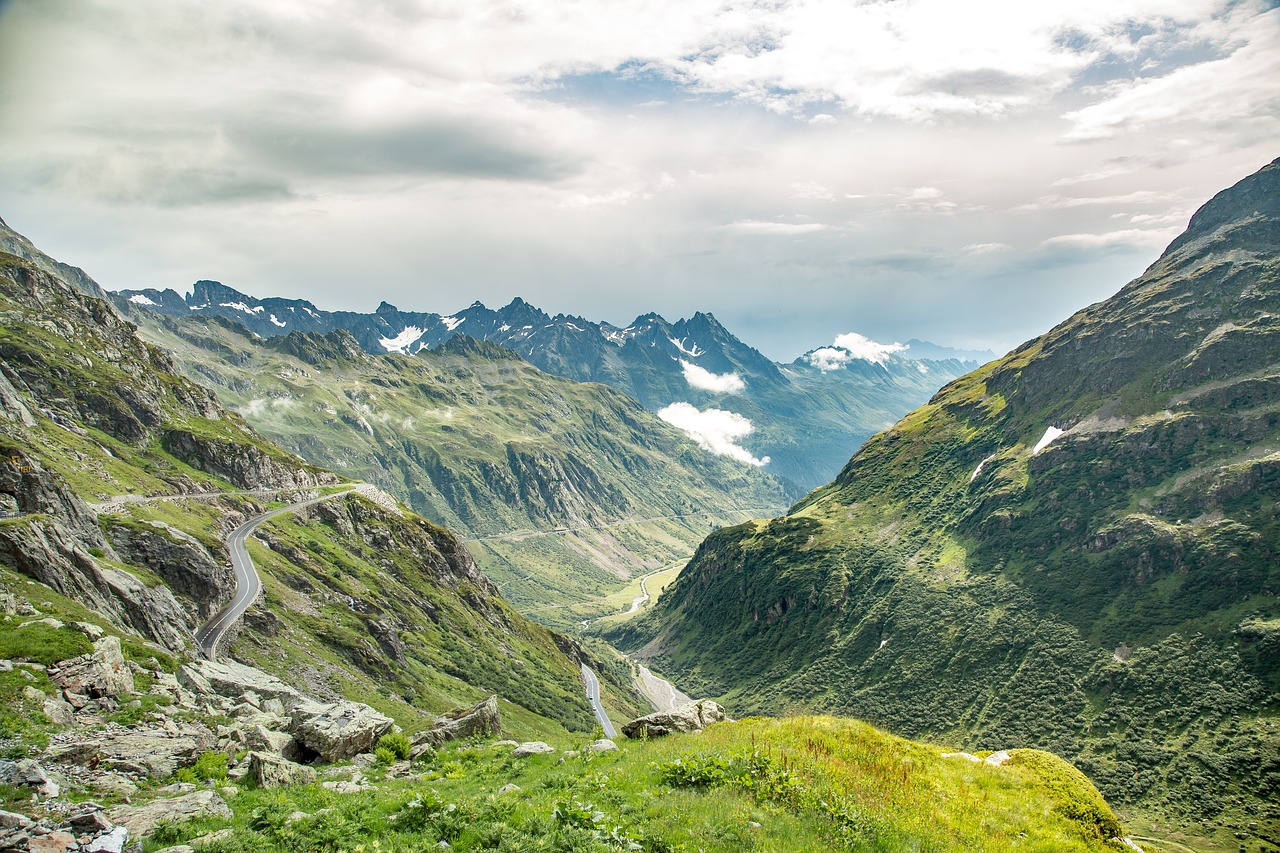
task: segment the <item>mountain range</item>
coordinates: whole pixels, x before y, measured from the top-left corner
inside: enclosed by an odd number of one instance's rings
[[[234,321],[264,339],[296,332],[348,332],[368,354],[417,353],[433,348],[459,334],[500,344],[546,372],[583,382],[598,382],[615,387],[682,428],[708,448],[763,467],[807,489],[826,481],[864,440],[928,398],[940,385],[993,356],[989,353],[953,350],[920,341],[881,347],[855,334],[811,351],[789,364],[777,364],[733,335],[712,315],[704,312],[672,323],[650,312],[624,328],[564,314],[552,316],[518,298],[496,311],[477,302],[451,315],[402,311],[384,301],[373,314],[321,310],[307,300],[251,297],[216,281],[198,281],[185,297],[171,289],[123,290],[111,295],[118,309],[141,322],[146,312],[175,317],[218,316]]]
[[[1186,230],[1140,278],[1004,357],[947,385],[924,405],[869,441],[833,480],[775,520],[751,522],[712,534],[648,618],[614,634],[612,639],[657,661],[687,688],[714,695],[747,712],[785,713],[816,709],[862,717],[915,736],[961,743],[1035,745],[1072,758],[1115,801],[1155,824],[1190,820],[1189,844],[1220,846],[1237,834],[1276,841],[1280,823],[1280,533],[1276,515],[1280,462],[1280,172],[1279,159],[1204,204]]]

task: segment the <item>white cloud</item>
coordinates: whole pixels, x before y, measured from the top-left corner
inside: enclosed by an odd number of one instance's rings
[[[1065,138],[1070,141],[1094,141],[1156,128],[1186,125],[1190,133],[1213,135],[1223,122],[1272,122],[1280,102],[1275,82],[1280,76],[1280,7],[1258,15],[1255,4],[1244,3],[1222,19],[1199,28],[1230,52],[1225,56],[1177,68],[1161,76],[1121,79],[1102,87],[1103,98],[1063,116],[1073,125]]]
[[[987,243],[975,243],[964,246],[962,250],[967,254],[974,255],[982,255],[996,253],[1009,250],[1011,246],[1005,243],[997,242],[991,242]]]
[[[1159,247],[1166,245],[1181,232],[1181,228],[1152,230],[1148,229],[1125,229],[1102,233],[1080,233],[1054,236],[1042,241],[1041,246],[1048,248],[1061,247],[1091,249],[1121,245]]]
[[[754,220],[738,220],[728,225],[722,226],[723,229],[748,234],[791,236],[817,232],[827,230],[828,226],[820,223],[788,223]]]
[[[736,442],[752,433],[754,429],[749,419],[734,412],[714,408],[701,410],[686,402],[676,402],[658,411],[658,417],[684,432],[703,448],[715,454],[729,457],[738,461],[761,468],[771,460],[768,456],[757,458]]]
[[[716,374],[688,361],[679,360],[686,381],[691,387],[716,393],[741,393],[745,388],[745,383],[738,373],[734,372],[722,374]]]
[[[814,350],[803,357],[808,363],[824,372],[835,370],[846,365],[856,359],[884,365],[892,354],[906,351],[909,347],[899,343],[885,344],[877,342],[855,332],[837,335],[831,347],[825,347]]]

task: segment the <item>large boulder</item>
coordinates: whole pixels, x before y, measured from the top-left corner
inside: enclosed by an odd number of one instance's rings
[[[411,757],[417,757],[427,751],[427,747],[437,746],[445,742],[475,736],[495,735],[501,732],[501,721],[496,694],[473,706],[448,712],[428,729],[416,734],[412,739]]]
[[[59,663],[48,673],[51,679],[67,692],[91,697],[118,696],[134,691],[133,675],[123,657],[119,638],[115,636],[106,636],[93,643],[94,651]]]
[[[326,761],[336,761],[372,750],[380,737],[392,730],[395,721],[363,703],[344,701],[325,705],[309,702],[291,709],[289,731],[297,741]]]
[[[710,724],[727,720],[723,708],[712,700],[700,700],[682,705],[668,711],[661,711],[628,722],[622,728],[623,733],[631,738],[659,737],[678,732],[695,732],[700,731]]]
[[[321,703],[274,677],[255,668],[229,661],[208,661],[202,660],[183,666],[178,673],[179,682],[196,694],[238,700],[248,692],[259,696],[264,710],[278,703],[288,721],[287,728],[294,740],[326,761],[336,761],[371,750],[381,736],[392,729],[394,721],[365,704],[348,701]],[[248,713],[246,719],[258,720]]]
[[[201,817],[213,817],[232,818],[232,812],[219,794],[211,790],[198,790],[175,798],[155,800],[146,804],[137,806],[120,806],[107,811],[106,816],[114,824],[126,827],[132,839],[141,840],[151,834],[161,822],[179,823]]]
[[[180,768],[191,764],[203,753],[216,747],[217,741],[213,732],[202,723],[182,723],[166,727],[154,726],[145,729],[100,732],[91,737],[73,739],[50,745],[45,752],[51,760],[65,764],[92,766],[157,778],[167,778]]]
[[[309,767],[292,762],[274,754],[258,752],[251,752],[248,757],[248,777],[261,788],[270,788],[288,786],[298,784],[313,784],[316,780],[316,772]]]
[[[54,798],[60,794],[60,785],[52,780],[42,766],[32,759],[21,759],[16,761],[0,760],[0,782],[15,787],[26,787],[41,798]]]

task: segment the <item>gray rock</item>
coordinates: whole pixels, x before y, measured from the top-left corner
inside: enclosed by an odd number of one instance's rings
[[[43,767],[32,759],[22,759],[17,761],[0,760],[0,782],[16,787],[26,787],[42,798],[54,798],[60,794],[60,785],[51,779]]]
[[[201,817],[213,817],[232,818],[232,813],[222,798],[213,790],[200,790],[176,798],[156,800],[140,806],[120,806],[107,811],[107,818],[115,824],[124,826],[129,830],[131,837],[141,840],[150,835],[162,821],[178,823]]]
[[[42,704],[42,710],[52,723],[63,726],[70,725],[74,720],[74,708],[60,697],[47,697]]]
[[[50,678],[67,692],[96,698],[107,696],[115,697],[134,691],[133,675],[123,659],[119,637],[107,636],[95,642],[93,653],[60,662],[57,666],[57,672],[50,671]]]
[[[72,829],[81,834],[98,835],[111,829],[112,825],[98,808],[94,808],[77,814],[70,818],[69,823]]]
[[[288,760],[300,763],[303,756],[303,750],[290,734],[265,728],[259,724],[244,729],[244,746],[251,751],[266,753],[280,756]]]
[[[130,831],[124,826],[116,826],[108,832],[97,837],[84,848],[85,853],[122,853],[128,841]]]
[[[194,853],[194,849],[191,845],[176,845],[155,851],[155,853]]]
[[[372,749],[380,737],[392,729],[394,721],[367,705],[344,701],[328,705],[313,703],[296,706],[292,709],[289,730],[296,740],[326,761],[335,761],[354,756]]]
[[[411,740],[413,747],[410,753],[410,758],[415,758],[426,752],[424,745],[435,747],[447,741],[471,737],[498,734],[501,730],[501,721],[496,694],[473,706],[448,712],[430,728],[416,734]]]
[[[216,737],[207,727],[198,723],[175,724],[171,722],[166,726],[154,726],[139,730],[112,731],[99,733],[97,737],[77,740],[50,746],[45,753],[53,760],[61,763],[83,765],[99,762],[106,768],[162,778],[170,776],[180,768],[194,762],[199,755],[214,748],[216,744]]]
[[[1011,759],[1011,755],[1006,750],[1001,750],[992,754],[985,759],[983,763],[989,766],[998,767]]]
[[[7,811],[0,810],[0,828],[6,829],[19,828],[25,828],[31,826],[33,821],[24,815]]]
[[[362,791],[368,790],[370,786],[357,783],[345,780],[334,780],[321,783],[324,788],[338,794],[345,794],[358,793]]]
[[[40,835],[34,835],[27,841],[27,846],[30,853],[64,853],[76,847],[75,837],[71,833],[64,831],[55,831]]]
[[[381,736],[391,730],[395,722],[365,704],[353,702],[320,703],[276,678],[251,667],[228,661],[197,661],[182,667],[178,674],[179,681],[197,694],[239,699],[249,690],[264,698],[262,705],[265,712],[274,699],[289,717],[288,730],[298,742],[327,761],[336,761],[370,750]]]
[[[271,788],[302,784],[313,784],[316,780],[316,772],[309,767],[288,761],[277,755],[252,751],[247,758],[248,768],[248,775],[260,788]]]
[[[138,787],[134,782],[119,773],[110,772],[93,778],[89,783],[89,787],[96,791],[106,794],[110,794],[127,799],[137,793]]]
[[[599,739],[586,746],[586,751],[597,752],[617,751],[618,747],[615,742],[609,739]]]
[[[658,712],[630,721],[622,727],[623,733],[631,738],[658,737],[678,732],[693,732],[700,731],[712,723],[724,721],[726,716],[721,706],[710,700],[701,700],[685,704],[669,711]]]
[[[522,789],[513,783],[507,783],[498,790],[498,794],[503,795],[513,793],[519,793]]]
[[[524,742],[515,747],[512,753],[513,757],[522,758],[538,754],[546,754],[555,752],[554,748],[544,742]]]
[[[91,641],[96,641],[104,636],[105,632],[103,628],[94,624],[81,621],[75,621],[70,623],[71,628],[89,637]]]

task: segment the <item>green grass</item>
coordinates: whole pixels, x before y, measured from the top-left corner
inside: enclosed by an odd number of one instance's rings
[[[210,850],[300,851],[322,849],[386,853],[433,848],[443,839],[455,850],[558,851],[942,851],[1082,851],[1107,849],[1104,834],[1120,829],[1096,793],[1068,764],[1038,752],[1019,753],[1006,768],[990,768],[942,758],[937,748],[900,740],[858,722],[831,718],[799,718],[719,724],[702,733],[650,741],[621,741],[617,752],[512,759],[509,748],[449,744],[427,763],[414,766],[420,778],[389,781],[366,793],[338,796],[316,785],[269,791],[245,790],[230,800],[235,818],[173,827],[147,842],[147,850],[184,842],[210,830],[231,827],[234,834]],[[506,783],[519,786],[517,793],[498,794]],[[582,747],[582,740],[561,743],[561,747]]]

